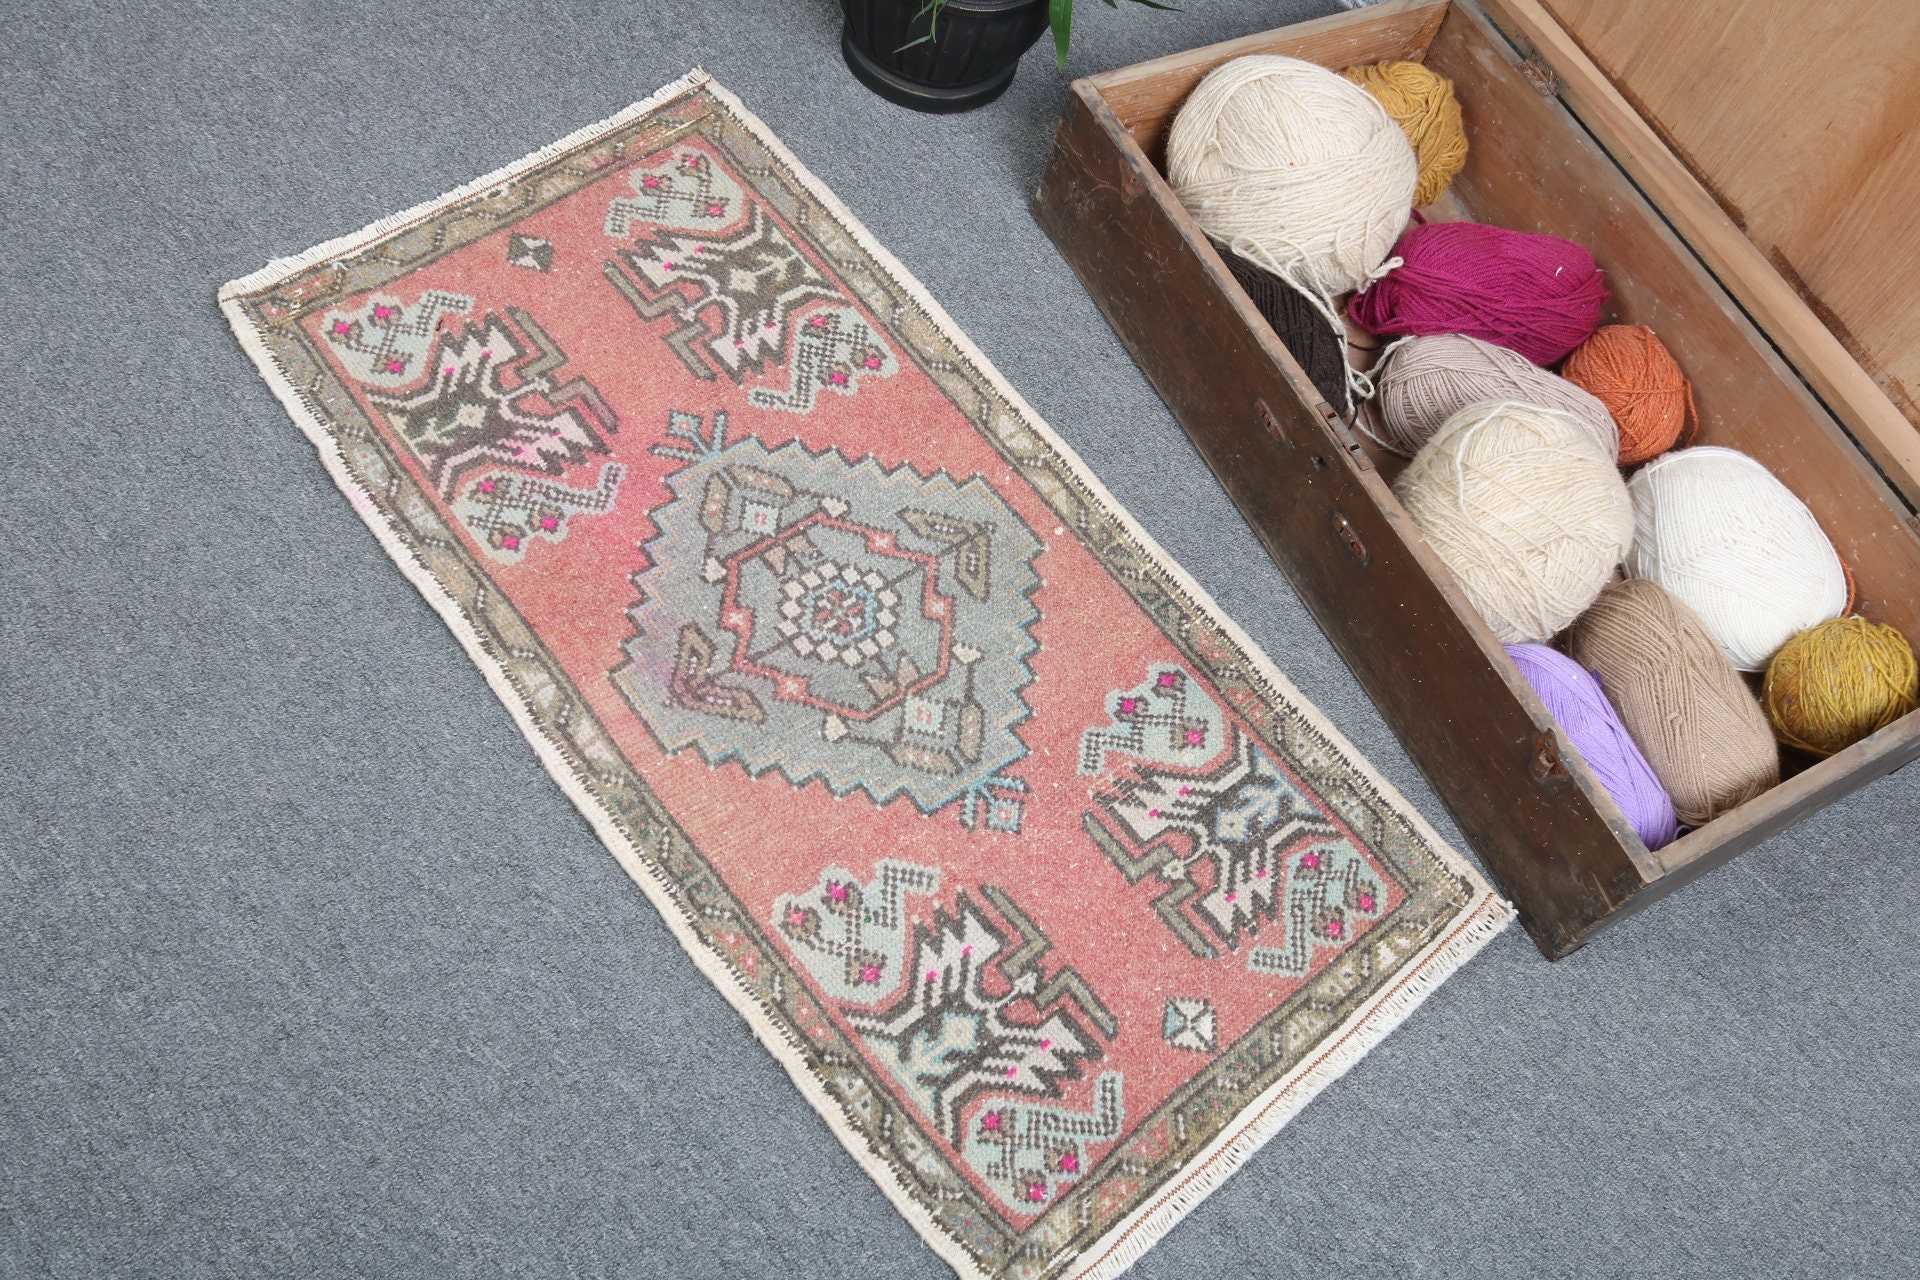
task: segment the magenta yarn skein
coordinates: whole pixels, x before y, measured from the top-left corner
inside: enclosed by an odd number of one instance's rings
[[[1596,677],[1566,655],[1540,644],[1505,645],[1506,652],[1561,726],[1569,740],[1649,849],[1656,849],[1676,839],[1679,824],[1673,803],[1606,697]]]
[[[1599,267],[1585,247],[1563,238],[1465,222],[1428,224],[1407,230],[1391,251],[1402,263],[1356,295],[1348,308],[1354,321],[1374,334],[1395,336],[1461,333],[1509,348],[1543,367],[1558,361],[1597,330],[1608,295]]]

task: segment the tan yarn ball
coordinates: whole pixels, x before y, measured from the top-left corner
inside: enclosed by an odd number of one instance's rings
[[[1357,289],[1380,273],[1394,244],[1410,218],[1418,167],[1407,137],[1374,98],[1354,84],[1316,64],[1277,55],[1254,55],[1227,61],[1206,76],[1181,108],[1167,137],[1167,171],[1174,190],[1208,236],[1313,297],[1331,323],[1339,325],[1333,297]]]
[[[1920,670],[1910,643],[1897,629],[1855,615],[1831,620],[1795,635],[1774,656],[1765,677],[1761,699],[1779,740],[1821,758],[1829,756],[1887,726],[1920,705]]]
[[[1577,421],[1611,457],[1617,452],[1617,433],[1611,415],[1597,398],[1508,349],[1461,333],[1411,337],[1394,344],[1375,376],[1373,434],[1385,447],[1412,456],[1450,416],[1470,404],[1492,400],[1514,400],[1566,413]]]
[[[1569,652],[1577,663],[1595,673],[1628,732],[1671,797],[1681,822],[1698,827],[1769,789],[1779,782],[1779,753],[1761,706],[1694,611],[1652,580],[1632,579],[1608,586],[1574,628]]]
[[[1460,105],[1454,94],[1452,81],[1416,62],[1386,61],[1350,68],[1341,74],[1370,93],[1403,130],[1415,152],[1419,175],[1413,201],[1416,206],[1428,206],[1440,197],[1467,161],[1468,145]]]
[[[1544,642],[1570,624],[1602,590],[1626,550],[1633,531],[1631,505],[1611,455],[1567,414],[1512,401],[1472,404],[1450,417],[1394,483],[1396,495],[1501,642]]]

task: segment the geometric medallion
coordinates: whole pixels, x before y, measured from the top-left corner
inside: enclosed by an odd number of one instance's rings
[[[667,751],[695,749],[711,764],[737,759],[754,775],[775,769],[797,786],[818,777],[837,795],[860,789],[882,805],[904,792],[928,815],[958,799],[965,824],[1017,831],[1024,783],[1001,772],[1027,753],[1013,728],[1030,714],[1019,692],[1031,681],[1033,558],[1042,545],[987,483],[845,460],[837,451],[810,453],[796,441],[771,451],[751,436],[729,443],[723,414],[708,429],[693,415],[675,413],[667,430],[680,443],[655,450],[689,464],[666,479],[675,497],[651,515],[659,533],[643,545],[652,562],[634,581],[642,596],[628,613],[636,629],[612,678]]]

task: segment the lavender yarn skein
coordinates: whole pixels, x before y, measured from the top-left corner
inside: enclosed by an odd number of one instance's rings
[[[1677,838],[1678,822],[1673,803],[1605,695],[1596,677],[1556,650],[1537,644],[1505,645],[1506,652],[1559,723],[1571,743],[1651,851]]]

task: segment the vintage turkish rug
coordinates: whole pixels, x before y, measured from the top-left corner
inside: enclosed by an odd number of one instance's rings
[[[236,332],[355,508],[479,664],[553,775],[861,1165],[940,1254],[966,1277],[1114,1276],[1507,922],[1504,905],[1150,540],[902,269],[730,94],[698,72],[631,109],[446,197],[228,285],[220,296]]]

